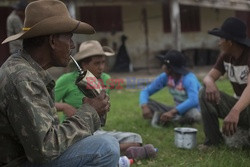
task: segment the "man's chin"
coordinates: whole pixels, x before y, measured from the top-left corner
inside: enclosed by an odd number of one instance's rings
[[[69,63],[67,62],[65,63],[55,64],[54,67],[67,67]]]

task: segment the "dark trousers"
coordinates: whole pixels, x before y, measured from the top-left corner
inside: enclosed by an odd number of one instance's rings
[[[205,88],[202,88],[199,93],[199,103],[200,101],[201,112],[203,123],[204,132],[206,137],[204,144],[207,145],[217,145],[223,142],[223,139],[221,131],[220,132],[219,118],[223,119],[226,117],[238,100],[238,99],[235,98],[223,92],[220,92],[220,99],[221,97],[219,104],[215,104],[208,102],[205,98]],[[250,107],[248,106],[247,108],[240,113],[239,119],[238,126],[244,129],[249,129],[250,125]]]
[[[192,124],[196,122],[200,122],[201,118],[201,116],[200,112],[198,108],[190,108],[186,113],[182,115],[178,115],[178,113],[172,120],[172,122],[176,123],[185,124]],[[154,112],[154,115],[152,119],[151,124],[152,126],[156,125],[159,121],[160,117],[162,113],[167,112],[174,108],[173,106],[168,106],[164,104],[158,102],[151,99],[150,99],[148,103],[149,108]]]

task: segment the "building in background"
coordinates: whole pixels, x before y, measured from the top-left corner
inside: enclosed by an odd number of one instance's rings
[[[158,54],[163,53],[172,48],[178,48],[187,54],[190,66],[205,65],[213,64],[217,55],[217,39],[206,32],[214,27],[218,27],[223,20],[230,16],[238,17],[247,23],[248,27],[250,27],[250,1],[246,0],[157,0],[71,0],[73,1],[66,0],[64,1],[71,9],[72,13],[75,17],[92,25],[95,29],[97,33],[90,36],[80,35],[74,36],[77,46],[83,41],[92,39],[99,40],[106,39],[106,43],[115,50],[121,45],[120,40],[121,35],[125,34],[128,38],[126,44],[134,70],[146,68],[150,69],[160,67],[159,61],[155,58]],[[2,41],[5,37],[5,23],[4,19],[8,15],[10,3],[16,0],[1,0],[0,5],[0,15],[1,19],[0,26],[1,32],[0,37]],[[8,55],[4,55],[7,46],[0,46],[1,55],[0,66]],[[110,66],[114,65],[115,60],[115,56],[108,61]],[[250,34],[250,28],[247,33]]]

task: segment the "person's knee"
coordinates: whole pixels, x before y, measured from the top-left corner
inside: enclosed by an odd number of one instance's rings
[[[197,112],[194,117],[194,121],[198,123],[200,123],[202,120],[201,112]]]
[[[140,135],[136,133],[135,134],[135,142],[140,144],[141,145],[143,141],[142,142],[142,138],[141,135]]]
[[[199,100],[204,99],[205,95],[205,87],[201,87],[201,89],[199,91]]]
[[[184,116],[188,121],[189,119],[191,123],[196,123],[194,122],[199,123],[200,123],[202,118],[201,117],[201,111],[200,113],[199,109],[195,108],[193,108],[189,110]]]
[[[142,143],[142,139],[141,135],[140,135],[136,133],[131,133],[131,137],[133,138],[132,142],[136,143],[140,143],[141,144]]]
[[[101,135],[101,137],[103,144],[104,147],[109,150],[109,153],[118,158],[120,157],[120,151],[119,144],[117,139],[110,135]]]

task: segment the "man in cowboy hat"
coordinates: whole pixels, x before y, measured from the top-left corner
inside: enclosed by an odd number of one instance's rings
[[[141,91],[140,96],[140,103],[142,111],[142,114],[145,119],[152,119],[151,124],[157,127],[159,123],[175,122],[183,124],[191,124],[195,122],[200,122],[201,117],[199,109],[198,97],[198,93],[200,88],[200,84],[197,78],[193,73],[188,71],[185,67],[186,60],[184,56],[181,52],[174,50],[170,50],[164,56],[159,56],[160,60],[164,63],[163,68],[165,72],[161,73],[151,84]],[[167,106],[148,98],[152,95],[167,86],[175,102],[175,106]]]
[[[14,10],[13,10],[7,18],[6,26],[7,28],[7,36],[9,36],[14,35],[18,33],[22,30],[23,27],[24,15],[25,17],[24,13],[25,9],[28,4],[29,3],[25,0],[19,0],[13,7]],[[22,40],[16,40],[11,42],[10,41],[9,46],[10,54],[12,54],[16,52],[17,50],[22,48]]]
[[[74,58],[78,63],[81,68],[85,71],[86,70],[90,71],[96,78],[91,78],[90,82],[96,80],[100,81],[100,87],[105,90],[107,94],[109,94],[110,88],[109,82],[111,77],[106,73],[104,73],[105,64],[106,56],[112,56],[116,53],[109,47],[105,46],[101,46],[99,42],[95,40],[91,40],[87,41],[81,43],[78,54],[77,52]],[[57,79],[55,87],[55,100],[58,102],[62,101],[76,108],[80,108],[82,104],[82,100],[85,95],[78,88],[75,82],[79,75],[78,69],[76,69],[76,66],[72,60],[69,65],[71,72],[64,74]],[[67,117],[73,115],[72,111],[67,112],[65,109]]]
[[[215,28],[207,33],[220,37],[219,42],[220,54],[214,66],[203,79],[204,87],[200,92],[200,103],[205,135],[206,137],[204,144],[200,147],[201,149],[213,145],[218,145],[223,142],[223,134],[227,136],[231,136],[235,134],[238,126],[244,129],[249,129],[250,125],[250,114],[249,116],[250,108],[250,79],[249,75],[250,59],[250,41],[247,37],[246,32],[247,28],[244,22],[234,17],[230,17],[225,20],[220,28]],[[227,72],[227,76],[233,87],[234,92],[234,96],[231,96],[223,92],[219,91],[216,85],[216,81],[225,74]],[[221,134],[218,118],[224,119]]]
[[[108,97],[104,91],[98,96],[92,99],[88,98],[83,99],[83,104],[73,116],[61,124],[59,123],[54,100],[54,87],[55,83],[46,70],[53,66],[63,67],[67,66],[70,60],[71,50],[75,48],[72,38],[72,33],[91,34],[95,32],[93,28],[86,23],[71,18],[69,13],[64,3],[57,0],[44,0],[31,2],[25,10],[25,17],[24,26],[21,32],[15,35],[9,37],[2,42],[5,43],[19,39],[23,39],[23,50],[10,56],[8,60],[0,67],[0,77],[1,81],[0,86],[0,119],[1,123],[0,128],[0,166],[101,166],[107,166],[116,167],[120,156],[119,145],[116,139],[107,135],[92,135],[100,126],[100,120],[99,115],[106,114],[110,106]]]
[[[109,47],[105,46],[101,46],[99,42],[95,40],[85,41],[85,42],[81,43],[78,53],[74,56],[75,59],[83,70],[88,70],[97,78],[99,83],[102,88],[106,90],[107,94],[109,94],[110,88],[116,83],[112,83],[111,76],[104,72],[106,56],[112,56],[116,53]],[[55,98],[57,102],[64,102],[62,103],[57,103],[57,107],[64,112],[66,116],[70,117],[75,114],[76,110],[71,110],[69,106],[72,106],[77,109],[77,108],[81,107],[82,99],[86,96],[78,88],[75,84],[76,79],[79,75],[78,71],[74,70],[73,72],[66,73],[57,79],[55,89]],[[111,131],[106,131],[99,129],[94,133],[95,135],[102,134],[108,134],[115,137],[118,141],[120,146],[120,150],[123,154],[130,147],[141,147],[142,143],[142,139],[140,135],[136,133],[129,132]],[[90,82],[95,82],[91,78]],[[147,147],[144,148],[147,149]]]

